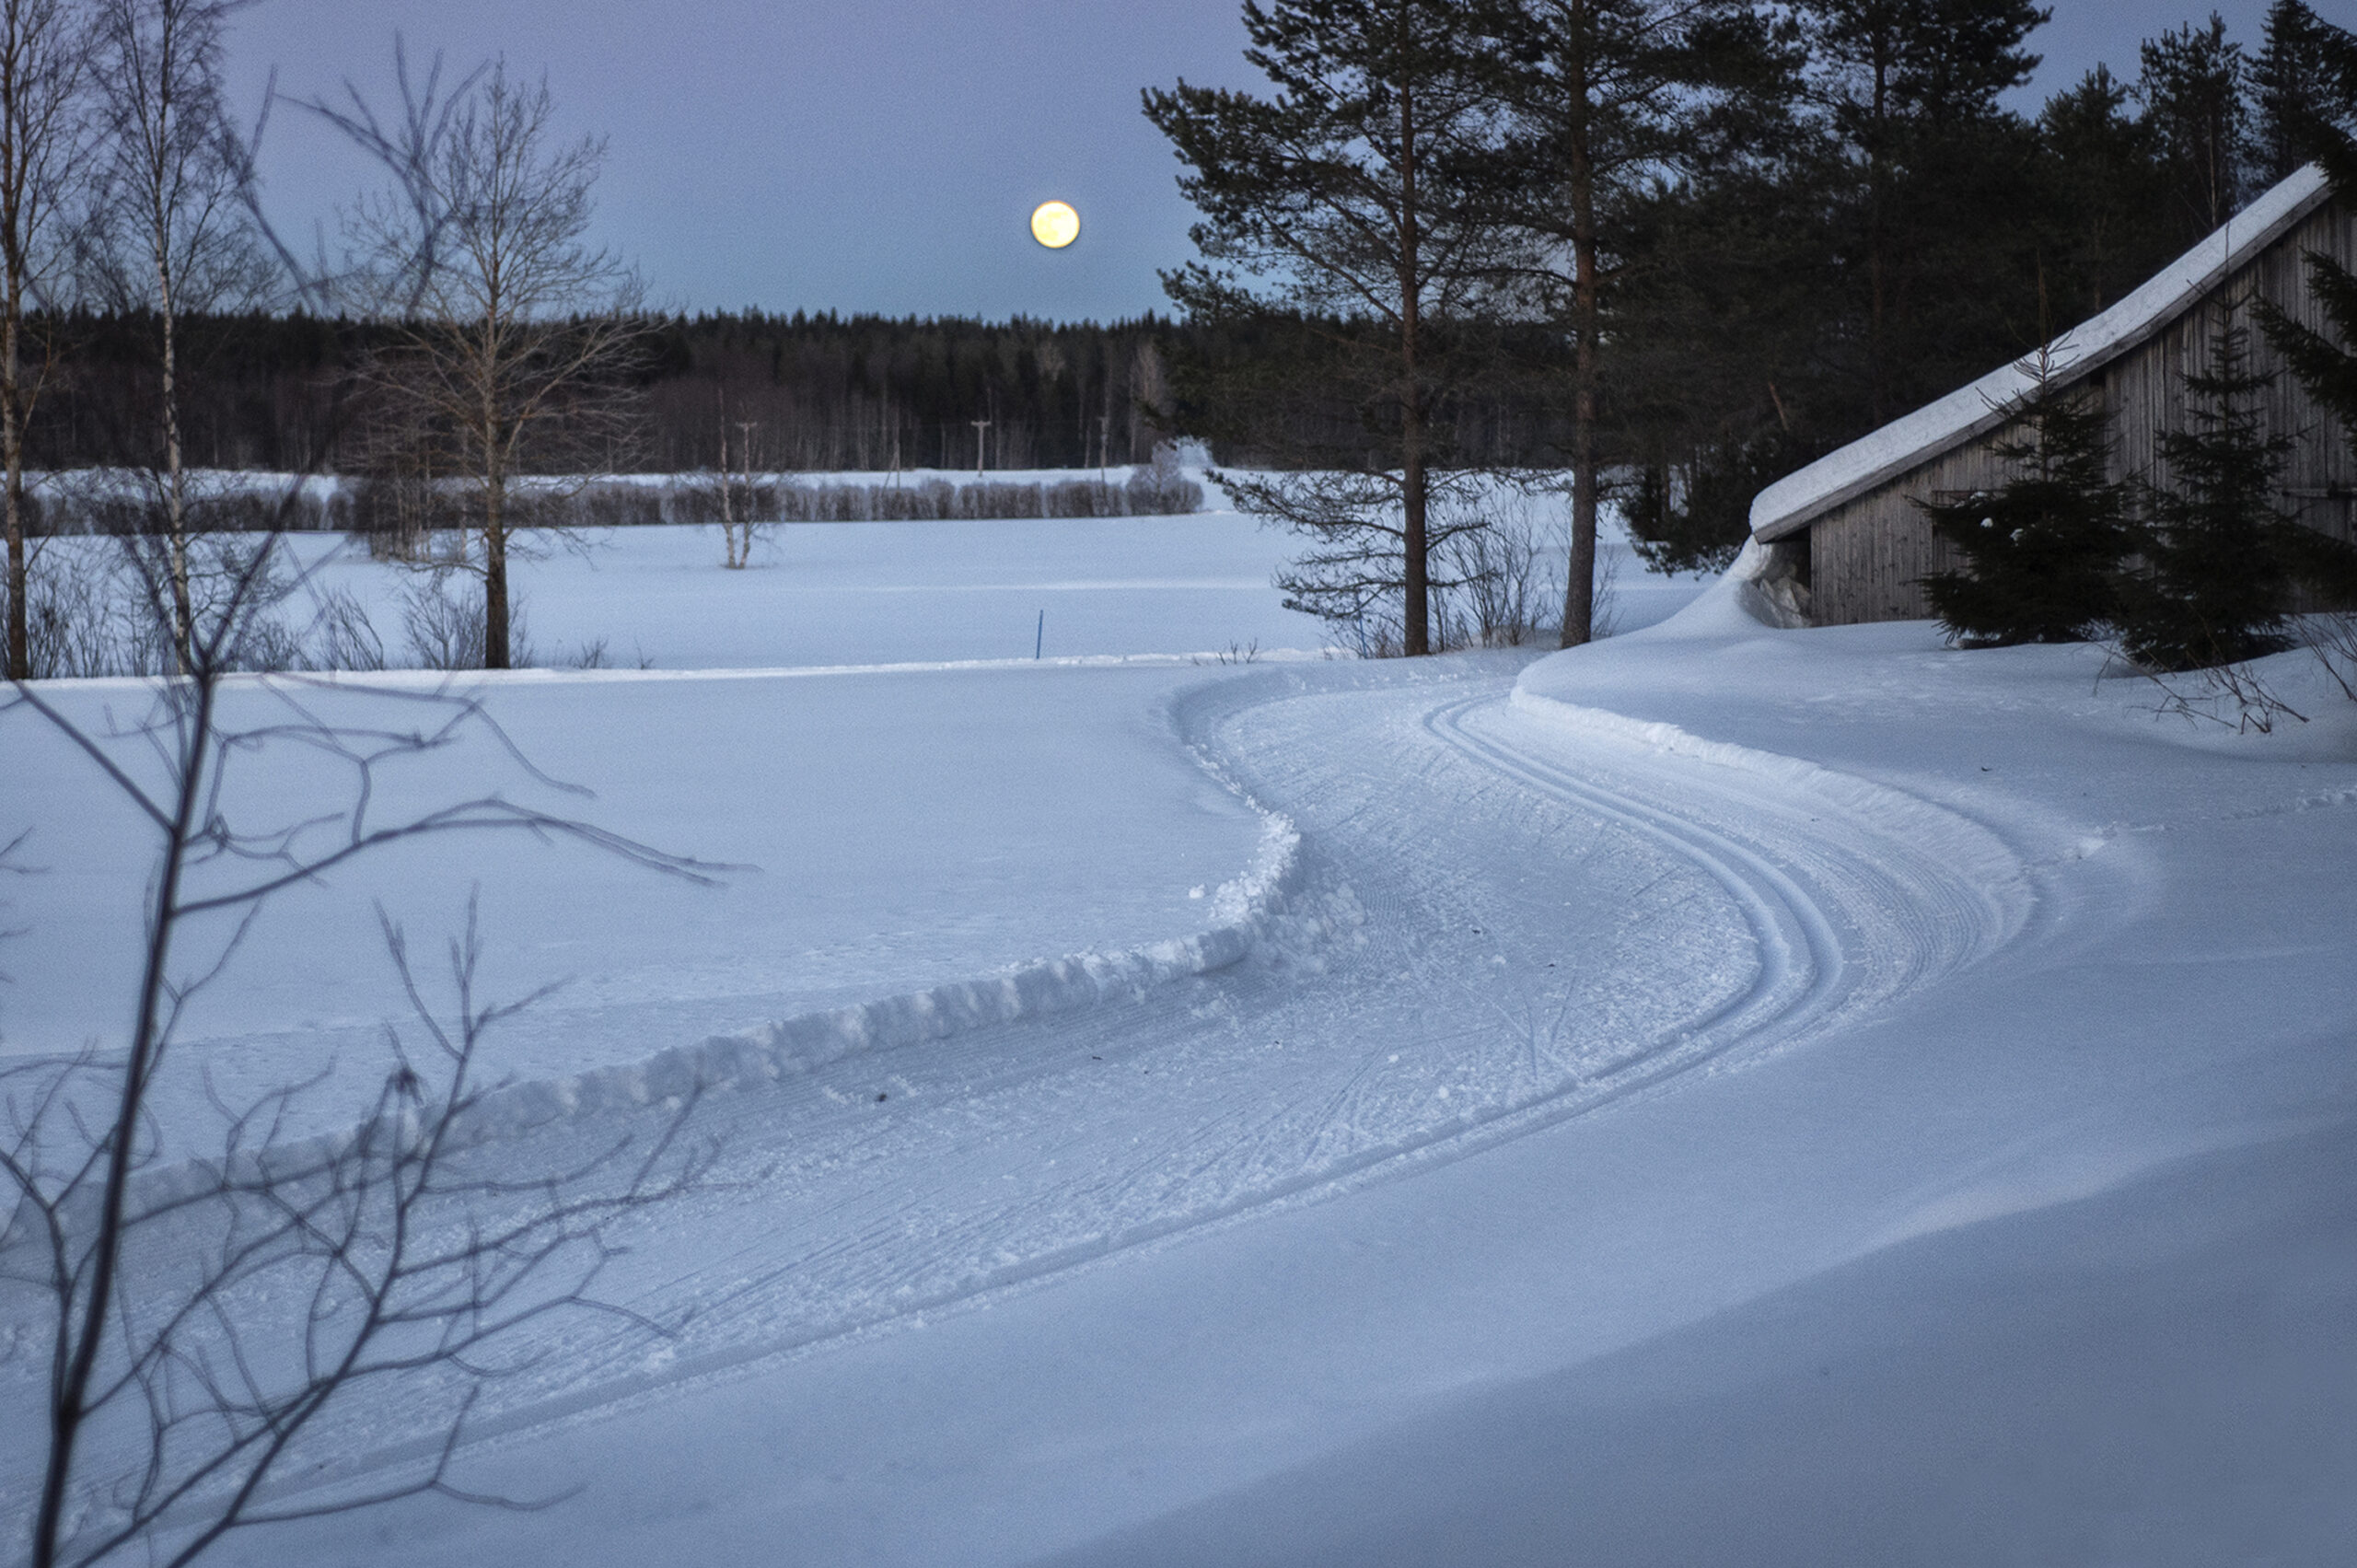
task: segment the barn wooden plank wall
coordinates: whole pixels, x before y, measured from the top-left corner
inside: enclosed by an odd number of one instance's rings
[[[2329,201],[2240,268],[2200,305],[2155,329],[2133,348],[2094,373],[2094,387],[2108,417],[2114,474],[2165,487],[2171,479],[2158,451],[2159,432],[2188,427],[2185,379],[2209,370],[2214,336],[2229,308],[2258,294],[2313,328],[2326,328],[2322,307],[2305,287],[2304,251],[2319,251],[2357,272],[2357,213]],[[2009,466],[1992,449],[2018,432],[2006,426],[1944,453],[1827,512],[1808,526],[1812,619],[1821,625],[1917,618],[1930,614],[1920,579],[1960,563],[1956,552],[1933,536],[1918,502],[1949,499],[2003,482]],[[2290,434],[2295,445],[2284,473],[2287,504],[2309,525],[2348,539],[2357,536],[2357,458],[2338,422],[2309,401],[2244,309],[2252,367],[2276,377],[2263,407],[2268,429]]]

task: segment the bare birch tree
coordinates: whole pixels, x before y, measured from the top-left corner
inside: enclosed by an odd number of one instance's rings
[[[0,0],[0,465],[5,465],[6,583],[0,593],[6,605],[6,648],[0,669],[17,680],[31,676],[28,615],[29,589],[24,435],[52,364],[48,343],[34,340],[33,311],[51,301],[50,289],[64,254],[60,220],[72,207],[71,176],[82,129],[76,110],[89,52],[90,16],[75,0]]]
[[[733,520],[729,517],[727,461],[728,452],[726,430],[724,426],[721,457],[721,482],[725,528],[730,534],[726,553],[726,566],[740,570],[749,566],[757,534],[759,497],[753,472],[755,436],[761,427],[759,422],[741,420],[733,423],[738,436],[743,517]]]
[[[648,327],[637,314],[637,277],[617,256],[586,241],[604,145],[595,138],[560,142],[546,82],[527,87],[497,63],[458,95],[437,153],[404,172],[404,188],[356,214],[354,230],[368,266],[369,305],[401,325],[402,343],[380,361],[376,377],[379,401],[438,449],[434,471],[464,476],[475,489],[474,541],[467,564],[484,581],[484,666],[503,669],[511,662],[511,539],[518,526],[513,482],[525,472],[566,473],[611,459],[633,443],[637,405],[628,377]],[[310,107],[366,142],[369,121],[355,94],[354,109],[314,103]]]
[[[266,902],[389,846],[451,833],[517,832],[568,841],[666,873],[702,878],[716,871],[491,791],[434,800],[440,761],[470,738],[549,787],[469,694],[380,691],[292,677],[231,679],[274,593],[273,559],[300,483],[284,493],[272,529],[219,552],[220,579],[203,602],[189,602],[140,554],[147,615],[179,653],[143,720],[92,726],[22,678],[0,686],[0,731],[47,726],[90,762],[94,792],[113,796],[153,835],[154,863],[138,907],[124,910],[142,934],[124,1037],[65,1061],[19,1061],[0,1074],[0,1298],[7,1342],[29,1353],[0,1360],[37,1462],[38,1486],[0,1497],[0,1522],[36,1568],[128,1560],[185,1565],[234,1530],[430,1492],[462,1497],[449,1472],[479,1393],[498,1377],[535,1365],[528,1338],[554,1315],[603,1309],[591,1287],[610,1256],[605,1225],[696,1181],[700,1158],[677,1142],[688,1105],[534,1177],[469,1154],[487,1127],[481,1040],[516,1005],[482,999],[473,912],[451,952],[451,1003],[436,1006],[398,927],[385,923],[387,948],[415,1016],[405,1035],[389,1029],[383,1080],[325,1135],[296,1136],[294,1119],[315,1081],[285,1083],[234,1106],[203,1075],[195,1095],[175,1038],[190,1003],[230,964]],[[379,1400],[395,1387],[435,1411],[415,1461],[309,1502],[288,1487],[318,1459],[324,1429],[381,1421]],[[322,767],[345,778],[344,794],[249,788],[261,777]],[[430,273],[438,230],[427,230],[408,273]],[[413,151],[430,157],[441,131],[429,115]],[[225,146],[239,180],[251,179],[249,150]],[[0,870],[15,870],[18,840],[0,840]]]
[[[191,575],[188,481],[180,413],[186,373],[179,324],[189,314],[251,301],[266,293],[269,268],[249,222],[242,177],[248,162],[226,110],[222,77],[227,23],[253,0],[95,0],[98,35],[94,74],[107,155],[84,246],[86,282],[115,308],[150,312],[158,336],[157,459],[153,482],[159,504],[159,575],[168,580],[173,609],[170,645],[181,668],[195,656],[196,616]]]

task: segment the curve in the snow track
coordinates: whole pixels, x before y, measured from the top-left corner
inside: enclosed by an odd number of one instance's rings
[[[1255,1073],[1239,1053],[1284,1018],[1288,1035],[1320,1007],[1432,983],[1399,966],[1409,947],[1438,928],[1431,913],[1403,923],[1399,950],[1364,958],[1323,982],[1253,963],[1165,988],[1163,1000],[1135,999],[974,1035],[948,1054],[911,1053],[938,1075],[956,1063],[941,1098],[895,1093],[914,1120],[865,1121],[825,1103],[826,1079],[707,1102],[722,1127],[816,1164],[815,1183],[787,1201],[842,1217],[823,1237],[697,1263],[713,1286],[649,1280],[656,1294],[685,1289],[714,1333],[654,1368],[604,1373],[533,1392],[473,1426],[478,1437],[511,1436],[1031,1283],[1135,1249],[1445,1163],[1693,1073],[1806,1040],[1991,951],[2020,929],[2029,900],[2016,864],[1989,832],[1902,792],[1758,753],[1755,769],[1686,757],[1515,701],[1494,681],[1448,680],[1404,690],[1379,672],[1338,668],[1328,674],[1219,682],[1173,712],[1179,738],[1232,784],[1252,772],[1229,724],[1295,697],[1316,700],[1354,686],[1389,691],[1370,711],[1478,772],[1647,843],[1708,878],[1738,911],[1758,958],[1747,982],[1729,984],[1695,1012],[1630,1037],[1583,1070],[1446,1113],[1417,1109],[1403,1092],[1329,1131],[1335,1105],[1361,1091],[1336,1046],[1324,1076]],[[1099,1112],[1129,1114],[1151,1147],[1123,1166],[1103,1150],[1090,1188],[1045,1179],[1024,1153]],[[1228,1074],[1230,1097],[1129,1105],[1112,1073]],[[1330,878],[1353,874],[1347,842],[1320,845],[1315,820],[1302,819],[1306,857]],[[417,1456],[419,1443],[394,1441],[352,1454],[339,1479]],[[843,1184],[911,1168],[929,1172],[918,1187],[885,1202],[879,1188]],[[1004,1168],[1037,1187],[1030,1198],[990,1199]],[[893,1237],[923,1231],[938,1255],[900,1259]],[[1326,1014],[1338,1038],[1365,1014]],[[1347,812],[1328,828],[1347,841]]]
[[[1440,742],[1538,792],[1618,823],[1690,862],[1722,886],[1746,915],[1760,955],[1759,973],[1747,992],[1622,1063],[1625,1075],[1648,1082],[1739,1049],[1749,1054],[1794,1041],[1985,957],[2022,930],[2031,900],[2020,862],[1993,834],[1938,806],[1867,781],[1732,747],[1713,748],[1720,756],[1764,764],[1758,770],[1667,754],[1612,732],[1627,723],[1551,703],[1480,696],[1436,705],[1424,726]],[[1549,726],[1548,714],[1618,721],[1582,728]]]
[[[1740,1043],[1791,1037],[1829,1011],[1843,995],[1848,969],[1839,931],[1809,890],[1763,853],[1721,831],[1650,805],[1631,794],[1577,777],[1556,763],[1469,728],[1468,715],[1496,710],[1500,700],[1483,696],[1444,704],[1427,715],[1423,726],[1438,740],[1527,787],[1633,830],[1697,866],[1724,889],[1743,912],[1759,953],[1759,971],[1749,989],[1622,1063],[1624,1070],[1641,1070],[1673,1055],[1682,1066]]]

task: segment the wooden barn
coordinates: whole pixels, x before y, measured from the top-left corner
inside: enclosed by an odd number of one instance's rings
[[[1926,617],[1930,612],[1920,579],[1961,563],[1954,550],[1935,538],[1918,501],[1949,501],[2003,483],[2010,467],[1994,450],[2008,436],[2008,412],[2034,383],[2026,363],[2015,363],[1892,423],[1761,491],[1750,512],[1755,580],[1797,621],[1824,625]],[[2051,347],[2049,373],[2064,385],[2088,387],[2107,416],[2114,475],[2167,484],[2155,436],[2187,424],[2185,378],[2206,369],[2213,335],[2230,304],[2261,296],[2313,327],[2326,324],[2307,285],[2302,253],[2316,250],[2357,270],[2357,210],[2332,197],[2321,169],[2312,166],[2287,179],[2113,308],[2061,336]],[[2295,446],[2283,473],[2287,505],[2308,525],[2349,540],[2357,520],[2357,459],[2340,424],[2309,399],[2247,316],[2251,366],[2276,373],[2265,412],[2270,431],[2290,433]]]

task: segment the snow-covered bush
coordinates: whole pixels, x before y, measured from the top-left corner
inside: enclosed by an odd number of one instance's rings
[[[1132,515],[1173,515],[1200,511],[1203,496],[1200,485],[1184,475],[1177,447],[1167,442],[1156,445],[1151,462],[1135,468],[1123,487],[1129,512]]]

